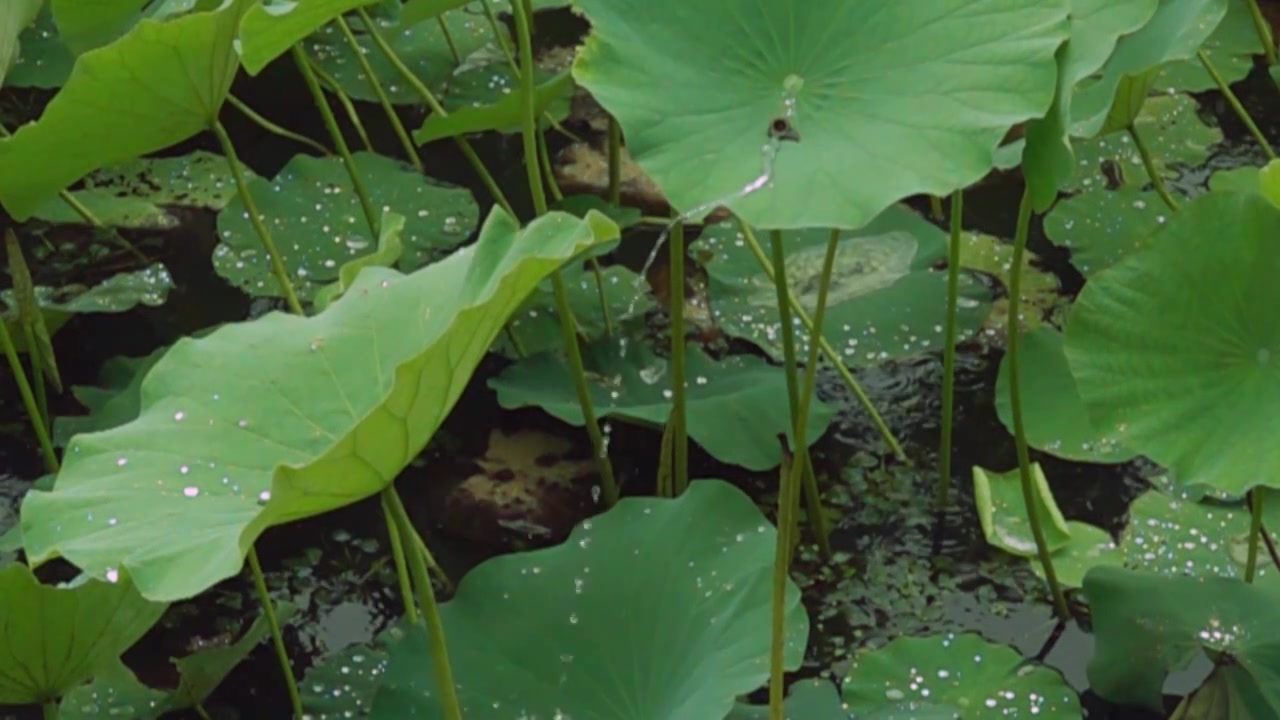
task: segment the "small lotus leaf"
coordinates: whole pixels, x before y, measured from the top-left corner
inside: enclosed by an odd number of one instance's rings
[[[844,704],[858,717],[874,717],[881,720],[944,717],[938,713],[944,708],[966,720],[997,720],[1010,717],[1034,717],[1049,720],[1078,720],[1084,716],[1077,695],[1056,671],[1030,663],[1009,646],[991,643],[972,633],[946,634],[923,637],[904,637],[856,658],[843,685]]]
[[[655,306],[647,284],[634,272],[623,266],[615,265],[603,269],[600,278],[582,266],[561,271],[579,335],[590,340],[605,337],[607,327],[601,306],[602,291],[608,308],[609,320],[615,330],[642,316]],[[516,354],[506,333],[497,349],[510,356],[527,356],[564,347],[564,338],[556,308],[553,286],[550,281],[544,281],[512,318],[508,328],[523,352]]]
[[[1159,241],[1091,279],[1077,299],[1067,326],[1066,356],[1095,428],[1133,451],[1146,455],[1180,477],[1201,480],[1217,489],[1238,495],[1257,484],[1280,485],[1280,447],[1269,432],[1280,416],[1280,315],[1270,311],[1277,300],[1275,278],[1280,272],[1280,256],[1271,251],[1274,238],[1280,237],[1280,210],[1258,194],[1207,194],[1185,205],[1159,235]],[[1231,218],[1232,232],[1221,233],[1223,218]]]
[[[842,233],[832,278],[823,335],[848,366],[868,366],[941,348],[946,317],[946,274],[931,268],[946,257],[946,235],[906,209],[893,207],[870,225],[854,233]],[[740,233],[726,223],[707,228],[695,246],[712,254],[706,265],[710,283],[709,295],[714,318],[725,333],[754,342],[775,359],[782,359],[781,325],[774,282],[762,269]],[[821,267],[830,230],[784,231],[782,238],[787,259],[788,285],[811,315],[815,307]],[[990,291],[967,275],[962,277],[958,317],[961,340],[980,329],[989,312]],[[807,348],[807,333],[797,325],[797,344]],[[759,241],[767,245],[770,241],[766,233]]]
[[[734,356],[714,362],[692,343],[686,350],[687,423],[689,436],[719,460],[754,470],[767,470],[778,466],[783,457],[779,436],[791,433],[785,370],[751,356]],[[608,339],[583,349],[592,400],[598,415],[655,427],[664,425],[672,410],[671,379],[667,359],[657,357],[643,343]],[[505,408],[537,406],[565,422],[581,426],[583,419],[569,367],[560,352],[547,352],[518,362],[489,383]],[[819,438],[834,416],[835,408],[815,399],[811,404],[807,433],[810,444]]]
[[[328,657],[309,671],[299,684],[303,705],[308,717],[318,720],[346,720],[366,714],[375,693],[386,673],[388,658],[385,648],[360,645],[352,645]]]
[[[1209,179],[1209,190],[1219,192],[1258,192],[1260,188],[1260,168],[1252,166],[1245,166],[1220,170],[1213,173]]]
[[[518,716],[604,718],[615,720],[722,718],[732,709],[736,696],[754,690],[768,677],[770,597],[775,532],[748,496],[722,480],[697,480],[678,499],[626,498],[602,515],[580,524],[564,544],[547,549],[495,557],[464,576],[453,599],[439,608],[465,718],[472,720],[508,720]],[[421,626],[396,626],[389,634],[389,663],[370,715],[373,720],[439,716],[440,708],[429,642]],[[788,580],[785,597],[785,665],[798,668],[807,642],[808,624],[798,588]]]
[[[1021,346],[1023,417],[1028,443],[1037,449],[1061,458],[1083,462],[1117,463],[1130,461],[1136,454],[1119,445],[1114,438],[1099,432],[1095,429],[1084,405],[1064,354],[1062,334],[1052,327],[1041,327],[1022,336]],[[996,385],[996,410],[1002,423],[1013,433],[1012,408],[1009,392],[1011,366],[1007,354],[1002,360]]]
[[[1203,51],[1226,83],[1232,84],[1244,79],[1254,67],[1253,56],[1263,52],[1252,17],[1249,5],[1252,0],[1228,0],[1226,14],[1202,46]],[[1157,78],[1155,88],[1160,91],[1175,92],[1200,92],[1217,89],[1217,84],[1199,60],[1194,58],[1173,61],[1165,64]]]
[[[1033,252],[1025,251],[1021,273],[1022,307],[1019,325],[1025,330],[1039,327],[1055,308],[1065,304],[1066,298],[1060,293],[1061,283],[1057,276],[1037,265],[1039,259]],[[985,273],[999,280],[1006,290],[1010,287],[1013,250],[1012,243],[1003,241],[990,234],[967,232],[962,235],[960,265],[963,269]],[[1008,319],[1008,298],[1002,298],[993,304],[987,327],[998,330],[1002,335]]]
[[[59,554],[96,577],[113,568],[128,567],[144,596],[165,599],[187,598],[238,572],[249,546],[267,527],[330,511],[378,492],[426,445],[501,327],[539,282],[568,259],[617,236],[617,227],[599,214],[582,220],[553,212],[521,231],[511,217],[496,210],[485,224],[477,243],[409,276],[381,268],[365,268],[352,288],[320,315],[308,318],[274,313],[254,321],[223,326],[205,338],[179,340],[151,370],[142,384],[141,414],[134,421],[114,429],[73,438],[53,492],[31,492],[23,503],[22,528],[29,557],[37,562]]]
[[[474,82],[478,73],[486,91],[497,95],[491,99],[479,97],[474,90],[464,95],[457,91],[451,95],[460,107],[446,115],[431,114],[412,136],[419,145],[440,139],[487,131],[510,133],[521,131],[525,110],[523,93],[511,91],[519,87],[509,80],[510,70],[504,64],[502,73],[487,66],[465,75]],[[571,75],[566,71],[541,81],[535,88],[535,112],[540,116],[554,106],[558,106],[557,119],[563,119],[568,109],[568,101],[574,89]],[[460,76],[453,81],[455,85],[464,79]]]
[[[806,680],[796,682],[789,687],[787,697],[784,702],[784,720],[849,720],[848,711],[844,708],[836,686],[825,680]],[[769,720],[769,708],[765,706],[748,705],[739,702],[724,720]]]
[[[1013,555],[1028,558],[1037,555],[1037,546],[1031,528],[1025,500],[1022,491],[1020,470],[1016,468],[1004,473],[997,473],[975,466],[972,470],[975,501],[983,531],[988,543]],[[1030,467],[1036,512],[1045,535],[1047,546],[1051,553],[1067,546],[1071,536],[1067,523],[1057,505],[1042,469],[1037,462]]]
[[[176,144],[209,127],[215,120],[240,63],[232,43],[239,18],[253,0],[230,0],[215,11],[194,13],[167,21],[144,19],[117,41],[79,56],[65,87],[51,101],[38,121],[19,128],[12,138],[0,141],[0,166],[22,168],[22,172],[0,173],[0,201],[16,219],[25,219],[59,191],[95,169],[125,161]]]
[[[112,569],[107,575],[108,580],[94,580],[82,577],[75,583],[58,587],[40,584],[26,564],[11,563],[0,570],[0,645],[6,660],[6,672],[0,674],[0,704],[36,704],[53,700],[87,680],[99,665],[118,656],[132,645],[159,619],[167,605],[142,598],[124,572]]]
[[[942,196],[976,181],[991,170],[994,150],[1011,126],[1045,114],[1052,102],[1057,66],[1054,54],[1068,34],[1068,4],[1059,0],[938,0],[924,4],[887,0],[812,0],[801,3],[756,3],[745,9],[730,0],[691,3],[680,0],[578,0],[593,29],[573,67],[575,76],[621,124],[632,156],[665,192],[675,209],[700,217],[723,204],[752,226],[767,228],[860,228],[897,200],[923,192]],[[771,141],[770,126],[781,119],[801,140]],[[766,174],[772,182],[755,182]]]
[[[1050,241],[1071,250],[1071,262],[1084,276],[1091,276],[1110,267],[1147,244],[1148,238],[1165,224],[1172,213],[1155,191],[1144,191],[1127,185],[1112,191],[1099,186],[1060,201],[1044,219],[1044,230]]]
[[[58,709],[58,720],[96,720],[106,718],[129,718],[133,720],[155,720],[165,712],[164,700],[169,696],[166,692],[152,688],[141,682],[132,671],[117,658],[107,661],[95,671],[92,682],[77,687],[63,696]]]
[[[1066,588],[1080,588],[1083,584],[1085,575],[1092,568],[1099,565],[1122,565],[1126,558],[1107,531],[1089,524],[1077,521],[1068,521],[1066,525],[1070,533],[1070,540],[1051,554],[1050,560],[1059,583]],[[1043,566],[1037,557],[1030,557],[1029,561],[1034,572],[1042,578],[1046,578]]]
[[[319,286],[337,280],[342,266],[349,261],[377,251],[377,243],[365,217],[358,197],[340,158],[297,155],[271,180],[256,178],[248,183],[300,299],[311,299]],[[407,272],[421,267],[462,243],[476,226],[479,209],[468,190],[427,178],[391,158],[361,151],[353,157],[375,211],[384,207],[407,217],[401,237],[403,250],[397,267]],[[218,216],[220,244],[212,257],[219,274],[253,296],[281,296],[267,256],[239,198],[234,199]]]
[[[6,75],[20,54],[20,46],[19,39],[23,31],[34,22],[43,4],[43,0],[15,0],[0,6],[0,86],[3,86]]]
[[[1094,568],[1086,578],[1084,589],[1089,599],[1097,648],[1088,668],[1090,685],[1100,696],[1117,703],[1142,705],[1157,710],[1163,709],[1163,686],[1166,677],[1198,656],[1225,659],[1215,672],[1244,706],[1232,707],[1232,713],[1205,716],[1219,718],[1267,718],[1280,714],[1280,643],[1272,629],[1280,619],[1275,592],[1232,579],[1173,576],[1108,567]]]
[[[454,57],[449,41],[463,59],[497,40],[479,4],[475,2],[472,6],[445,13],[438,18],[419,21],[404,14],[400,22],[384,19],[375,20],[378,32],[400,59],[428,89],[437,94],[446,89],[459,62]],[[338,29],[330,25],[313,34],[306,42],[309,52],[327,72],[337,80],[344,92],[353,98],[372,102],[378,99],[347,41]],[[364,30],[357,23],[354,28],[360,47],[391,102],[398,104],[422,104],[425,100],[400,74]],[[500,32],[507,33],[506,25],[499,24]],[[448,28],[448,37],[442,29],[440,21]]]
[[[46,4],[40,11],[34,22],[25,28],[19,38],[20,52],[8,75],[4,80],[4,87],[32,87],[46,89],[61,87],[70,75],[74,62],[74,57],[59,36],[51,12]]]

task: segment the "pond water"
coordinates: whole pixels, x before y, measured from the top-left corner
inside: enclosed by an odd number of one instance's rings
[[[914,462],[914,468],[892,459],[867,416],[836,375],[823,371],[818,392],[840,410],[815,459],[829,481],[826,499],[834,513],[833,562],[824,562],[813,547],[802,546],[795,574],[813,622],[809,656],[799,676],[839,676],[855,649],[880,645],[899,635],[971,629],[1057,668],[1084,697],[1090,718],[1140,718],[1134,711],[1115,709],[1089,693],[1084,668],[1093,648],[1086,630],[1054,621],[1039,581],[1026,563],[1013,562],[986,545],[973,508],[971,466],[1003,470],[1016,466],[1013,441],[996,415],[993,396],[1001,354],[997,333],[985,333],[965,344],[959,362],[952,508],[940,519],[922,498],[932,498],[936,485],[941,386],[940,352],[855,372]],[[258,544],[273,592],[301,608],[285,635],[299,675],[319,659],[350,645],[368,641],[397,615],[399,603],[378,504],[367,501],[322,517],[269,530]],[[119,354],[144,355],[167,338],[221,320],[241,320],[251,312],[250,303],[211,273],[206,262],[213,240],[212,216],[195,213],[167,241],[190,243],[189,262],[171,266],[179,287],[165,308],[75,321],[56,338],[69,384],[90,384],[103,360]],[[408,469],[398,484],[446,572],[455,579],[501,547],[482,547],[444,532],[429,506],[440,498],[424,489],[442,466],[465,462],[493,426],[530,427],[564,435],[566,426],[536,411],[503,412],[483,383],[506,366],[493,357],[484,363],[424,461]],[[143,680],[162,687],[176,681],[168,657],[223,640],[257,613],[248,579],[234,579],[190,602],[175,604],[162,623],[125,657]],[[1119,533],[1130,501],[1146,489],[1158,469],[1143,461],[1107,466],[1073,463],[1037,453],[1065,515]],[[216,717],[285,717],[288,705],[269,644],[264,643],[226,680],[208,704]],[[1261,155],[1217,92],[1196,95],[1204,113],[1226,136],[1202,165],[1180,167],[1174,186],[1191,195],[1215,170],[1262,163]],[[1011,235],[1021,184],[1014,175],[996,175],[966,195],[966,226],[1007,239]],[[239,81],[235,90],[250,106],[315,136],[324,134],[315,117],[289,109],[306,103],[277,92],[282,80],[270,68],[260,79]],[[614,424],[610,438],[615,464],[637,493],[654,474],[657,434]],[[12,522],[14,507],[40,467],[32,448],[12,440],[0,453],[0,532]],[[1280,105],[1264,71],[1258,70],[1235,88],[1272,142],[1280,142]],[[251,164],[262,175],[273,174],[295,150],[238,119],[230,124]],[[1050,243],[1037,220],[1030,245],[1045,270],[1059,279],[1064,296],[1076,293],[1084,282],[1064,251]],[[723,466],[695,451],[691,476],[722,476],[748,487],[763,505],[772,500],[772,478]],[[504,138],[481,144],[483,158],[513,190],[524,185],[515,142]],[[437,143],[429,149],[434,176],[480,189],[451,146]],[[639,232],[617,256],[637,270],[653,243],[653,232]],[[395,154],[395,138],[377,113],[369,113],[368,127],[378,149]],[[1206,668],[1194,667],[1171,681],[1172,694],[1196,687]],[[7,387],[2,403],[10,418],[20,417],[18,400]],[[216,147],[205,137],[173,151]],[[75,412],[66,401],[54,412]]]

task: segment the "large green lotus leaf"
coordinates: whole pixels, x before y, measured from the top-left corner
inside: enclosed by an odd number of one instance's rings
[[[824,680],[804,680],[793,683],[788,690],[788,694],[784,702],[784,720],[849,720],[849,714],[843,706],[837,689],[831,682]],[[759,706],[738,703],[724,720],[769,720],[769,708],[763,705]]]
[[[1151,150],[1156,166],[1164,178],[1176,177],[1177,173],[1169,167],[1175,164],[1199,165],[1209,158],[1209,147],[1222,141],[1223,135],[1219,128],[1209,126],[1199,117],[1197,101],[1188,94],[1154,96],[1147,99],[1134,122],[1135,128]],[[1118,175],[1123,185],[1141,188],[1151,182],[1141,158],[1129,135],[1123,131],[1076,142],[1077,172],[1073,182],[1063,187],[1070,191],[1086,190],[1109,183],[1107,174]]]
[[[477,243],[409,276],[381,268],[366,268],[350,290],[318,316],[307,318],[275,313],[252,322],[224,326],[203,339],[181,339],[153,368],[142,383],[142,414],[128,425],[72,438],[54,491],[29,493],[23,505],[22,527],[29,556],[38,562],[59,554],[95,576],[115,567],[128,567],[144,596],[160,599],[188,598],[239,571],[245,551],[267,527],[329,511],[381,491],[424,446],[466,385],[469,376],[509,316],[540,281],[569,258],[618,235],[616,226],[600,215],[581,220],[562,214],[548,214],[521,232],[510,217],[496,210],[488,219]]]
[[[948,708],[952,714],[945,717],[962,717],[966,720],[993,720],[1034,717],[1049,720],[1078,720],[1084,716],[1077,695],[1056,671],[1030,663],[1009,646],[991,643],[972,633],[946,634],[923,637],[902,637],[881,648],[856,657],[843,686],[844,704],[857,717],[874,717],[883,720],[905,720],[921,717],[916,708],[922,705],[927,717],[935,717],[940,708]]]
[[[1070,249],[1072,263],[1086,278],[1110,267],[1147,244],[1149,237],[1166,223],[1171,213],[1157,193],[1125,186],[1112,190],[1099,186],[1060,201],[1044,219],[1044,232],[1051,242]]]
[[[436,18],[414,23],[396,22],[383,19],[376,20],[379,32],[403,62],[426,87],[437,93],[446,89],[458,64],[455,60],[448,41]],[[353,98],[372,102],[379,100],[345,38],[334,26],[327,26],[310,37],[306,47],[320,65],[336,79],[344,91]],[[461,9],[441,15],[458,53],[463,59],[497,40],[492,28],[481,10]],[[358,43],[391,101],[397,104],[421,104],[424,98],[406,82],[377,46],[356,24]],[[504,25],[499,24],[503,33],[507,32]]]
[[[582,267],[563,270],[562,276],[579,335],[592,340],[604,337],[607,329],[601,306],[602,290],[609,313],[609,320],[615,332],[624,324],[641,317],[656,305],[646,283],[634,272],[622,266],[615,265],[602,269],[600,283],[595,274]],[[564,339],[554,296],[553,283],[545,280],[513,316],[508,326],[509,332],[515,337],[523,353],[516,353],[505,332],[497,348],[501,353],[514,357],[533,355],[544,351],[563,348]]]
[[[887,0],[816,0],[800,3],[685,2],[681,0],[579,0],[578,4],[593,28],[574,66],[575,76],[621,124],[632,157],[662,189],[675,208],[700,217],[717,205],[725,205],[753,226],[772,228],[861,227],[898,199],[920,193],[943,195],[976,182],[992,168],[994,150],[1012,125],[1045,114],[1053,98],[1057,68],[1054,52],[1067,37],[1068,3],[1063,0],[941,0],[921,4]],[[770,143],[770,129],[777,119],[785,119],[801,138],[799,142]],[[756,182],[769,169],[770,182]]]
[[[1232,676],[1226,680],[1237,693],[1237,699],[1250,701],[1247,707],[1231,709],[1234,714],[1211,715],[1216,718],[1269,718],[1280,714],[1280,641],[1273,629],[1280,620],[1276,592],[1227,578],[1193,578],[1103,567],[1089,572],[1084,589],[1089,599],[1097,648],[1087,668],[1091,688],[1106,700],[1163,710],[1163,685],[1167,676],[1201,655],[1224,659],[1215,672]]]
[[[723,718],[731,709],[736,696],[754,690],[768,677],[770,599],[775,532],[748,496],[722,480],[698,480],[679,499],[626,498],[606,513],[577,526],[563,545],[532,552],[498,556],[465,575],[454,598],[440,608],[465,718],[469,720],[509,720],[514,717],[604,718],[630,720]],[[421,625],[405,627],[390,644],[390,661],[370,718],[441,717],[428,640]],[[808,621],[797,586],[787,581],[785,666],[799,667],[808,637]]]
[[[690,437],[721,461],[760,471],[777,467],[783,458],[779,437],[791,428],[785,370],[752,356],[734,356],[714,362],[692,343],[686,351],[687,423]],[[593,401],[598,415],[660,428],[669,418],[672,406],[668,360],[656,357],[643,342],[625,342],[608,338],[584,349],[583,354]],[[488,383],[497,393],[499,403],[508,408],[537,406],[565,422],[581,426],[583,420],[570,369],[560,352],[546,352],[518,362]],[[821,436],[834,416],[835,408],[816,399],[811,405],[807,434],[811,444]]]
[[[972,470],[975,501],[984,535],[989,544],[1016,556],[1027,558],[1036,556],[1037,550],[1021,488],[1020,469],[999,473],[975,466]],[[1057,505],[1042,469],[1038,463],[1032,463],[1031,468],[1034,501],[1049,551],[1056,551],[1067,545],[1070,539],[1070,532],[1066,521]]]
[[[222,156],[204,151],[196,151],[188,155],[165,158],[139,158],[95,171],[83,180],[84,189],[73,191],[70,195],[87,207],[104,225],[140,229],[168,230],[178,227],[183,221],[180,214],[168,211],[170,206],[221,210],[236,196],[236,188],[228,161]],[[85,223],[84,219],[59,197],[53,197],[40,206],[31,216],[53,223]],[[242,167],[242,172],[250,179],[257,177],[250,169]]]
[[[20,37],[20,52],[4,83],[4,87],[33,87],[48,89],[61,87],[70,75],[74,62],[74,57],[59,36],[51,13],[47,5],[40,12],[33,23],[23,31]]]
[[[248,184],[300,298],[310,299],[320,286],[337,280],[343,263],[377,251],[377,239],[370,229],[341,158],[297,155],[271,180],[256,177]],[[403,248],[398,265],[404,272],[420,268],[463,242],[476,226],[479,209],[469,190],[433,180],[390,158],[365,151],[354,154],[355,164],[374,208],[386,208],[404,215],[406,220],[401,236]],[[273,274],[270,261],[240,199],[236,198],[218,215],[219,244],[212,257],[217,273],[253,296],[280,296],[282,292]]]
[[[63,586],[41,585],[28,567],[20,563],[11,563],[0,571],[0,647],[5,659],[4,672],[0,672],[0,704],[34,704],[53,700],[87,680],[99,664],[117,657],[141,637],[160,617],[167,605],[143,599],[123,571],[107,568],[95,574],[104,579],[96,580],[80,577],[77,582]]]
[[[20,48],[19,39],[23,31],[34,22],[43,4],[43,0],[15,0],[0,6],[0,86],[4,85],[5,77],[19,55]]]
[[[907,210],[895,206],[860,231],[842,233],[841,246],[836,257],[823,334],[849,366],[865,366],[941,348],[946,317],[946,274],[932,268],[946,257],[946,235]],[[697,245],[713,254],[706,266],[710,282],[710,304],[718,324],[728,334],[752,341],[776,359],[783,357],[776,293],[772,279],[761,268],[739,232],[732,225],[722,224],[706,228]],[[815,308],[822,263],[831,230],[784,231],[783,235],[789,285],[811,314]],[[958,317],[961,340],[980,329],[990,310],[990,291],[966,274],[962,278]],[[806,347],[808,334],[798,326],[797,342]],[[758,238],[765,244],[770,242],[766,234]]]
[[[1104,126],[1119,87],[1126,76],[1136,76],[1172,61],[1194,58],[1197,51],[1219,24],[1226,12],[1227,0],[1161,0],[1155,14],[1141,29],[1122,37],[1096,80],[1080,86],[1072,100],[1073,135],[1092,138]]]
[[[267,4],[255,4],[242,18],[239,30],[242,62],[247,72],[255,76],[273,60],[289,51],[291,47],[331,21],[354,9],[372,4],[378,0],[268,0]]]
[[[149,4],[149,0],[50,0],[50,7],[61,37],[71,51],[77,55],[110,43],[128,32],[143,16],[143,8]]]
[[[53,98],[38,121],[20,128],[12,137],[0,143],[0,201],[16,219],[26,219],[51,196],[93,170],[173,145],[203,130],[214,122],[240,62],[232,44],[240,16],[253,0],[230,0],[215,11],[194,13],[167,21],[144,19],[119,40],[80,56],[64,88]]]
[[[164,354],[169,349],[165,346],[153,351],[149,356],[134,358],[120,356],[110,359],[102,367],[99,378],[100,386],[76,386],[71,389],[76,399],[90,411],[89,415],[57,417],[53,425],[53,441],[59,446],[64,446],[75,434],[104,430],[124,424],[137,417],[141,404],[141,385],[146,374]]]
[[[1258,194],[1207,194],[1184,206],[1149,247],[1092,278],[1076,300],[1067,329],[1066,355],[1095,428],[1171,470],[1178,477],[1202,479],[1214,488],[1238,495],[1257,484],[1280,486],[1280,444],[1275,443],[1269,428],[1280,419],[1280,315],[1270,311],[1278,299],[1274,278],[1280,271],[1280,256],[1271,251],[1274,238],[1280,237],[1280,210]],[[1230,232],[1223,232],[1223,219],[1230,219]]]
[[[1203,49],[1216,69],[1227,83],[1234,83],[1245,78],[1253,67],[1253,55],[1261,54],[1262,50],[1250,13],[1250,0],[1228,0],[1226,13],[1215,30],[1203,44]],[[1162,91],[1179,92],[1201,92],[1218,88],[1216,83],[1197,58],[1167,62],[1156,79],[1155,89]]]
[[[1120,542],[1128,567],[1170,575],[1217,576],[1243,580],[1247,558],[1247,539],[1250,527],[1249,511],[1240,503],[1227,505],[1204,500],[1197,502],[1151,490],[1136,498],[1130,506],[1130,522],[1123,534]],[[1280,591],[1280,572],[1268,561],[1265,548],[1259,556],[1256,583]],[[1274,538],[1277,528],[1268,527]]]
[[[1023,418],[1028,443],[1037,449],[1055,456],[1080,462],[1113,463],[1127,462],[1137,455],[1117,443],[1115,439],[1096,430],[1084,405],[1064,353],[1062,334],[1054,328],[1045,326],[1022,335],[1022,372]],[[1012,408],[1009,392],[1011,367],[1007,354],[1001,361],[996,387],[996,410],[1002,423],[1013,433]]]
[[[1057,57],[1059,68],[1053,105],[1043,119],[1033,119],[1026,126],[1023,168],[1034,209],[1042,213],[1050,206],[1061,188],[1069,182],[1074,173],[1074,153],[1068,133],[1071,115],[1071,101],[1077,84],[1102,67],[1112,52],[1119,37],[1137,29],[1147,22],[1155,11],[1158,0],[1071,0],[1069,40],[1058,50]]]

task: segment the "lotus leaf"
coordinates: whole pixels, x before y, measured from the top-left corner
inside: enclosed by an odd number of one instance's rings
[[[1026,558],[1035,557],[1037,550],[1022,493],[1020,472],[1017,468],[1003,473],[995,473],[976,466],[972,470],[975,501],[983,531],[988,543],[1011,554]],[[1038,463],[1032,463],[1031,470],[1035,504],[1046,538],[1046,544],[1051,553],[1067,545],[1071,535],[1066,521],[1056,503],[1043,471]]]
[[[274,59],[289,51],[291,47],[335,19],[354,9],[371,4],[377,0],[308,0],[301,2],[288,0],[281,2],[268,2],[264,4],[256,4],[247,11],[241,21],[238,38],[240,43],[242,63],[250,74],[256,75]]]

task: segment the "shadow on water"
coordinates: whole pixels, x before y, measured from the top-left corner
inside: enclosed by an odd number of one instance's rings
[[[1046,661],[1082,693],[1091,718],[1142,718],[1135,710],[1115,708],[1089,694],[1085,666],[1092,652],[1092,636],[1072,623],[1058,632],[1040,582],[1026,562],[1016,562],[987,547],[973,510],[971,466],[1004,471],[1016,465],[1012,438],[994,414],[993,392],[1000,356],[988,343],[970,343],[959,358],[952,504],[935,549],[932,501],[936,488],[941,386],[941,358],[931,355],[859,371],[857,375],[913,458],[915,468],[892,461],[862,408],[834,375],[823,372],[819,393],[842,408],[815,461],[828,477],[826,499],[834,513],[835,562],[822,562],[810,547],[802,547],[796,571],[813,624],[811,651],[802,674],[838,676],[856,650],[879,646],[900,635],[967,629]],[[400,612],[380,509],[373,498],[321,517],[269,530],[258,544],[274,594],[301,607],[286,636],[299,674],[321,657],[354,643],[367,642]],[[74,320],[55,340],[68,384],[92,384],[103,361],[118,354],[142,355],[197,328],[247,317],[248,301],[211,273],[207,260],[214,243],[213,215],[196,213],[165,245],[177,286],[166,308]],[[195,600],[175,604],[158,627],[126,656],[143,680],[162,687],[177,682],[167,658],[234,637],[258,611],[250,583],[242,577],[226,581]],[[1128,503],[1146,488],[1152,467],[1140,462],[1111,466],[1071,463],[1033,452],[1043,466],[1065,515],[1118,533],[1125,524]],[[269,644],[262,644],[219,689],[209,705],[240,710],[243,717],[284,717],[289,706]],[[397,483],[445,568],[454,579],[495,551],[476,548],[441,533],[422,511],[433,476],[455,459],[434,446]],[[279,87],[300,88],[287,64],[276,63],[259,77],[238,79],[235,93],[269,118],[320,140],[326,137],[307,96],[279,92]],[[474,457],[487,428],[509,421],[482,380],[500,371],[505,361],[487,360],[441,431],[452,451]],[[1016,174],[999,174],[966,194],[966,226],[1006,238],[1011,236],[1021,184]],[[1178,187],[1202,186],[1213,169],[1262,163],[1242,127],[1216,92],[1197,96],[1228,137],[1201,168],[1183,168]],[[612,450],[632,492],[648,492],[657,452],[656,434],[618,426]],[[0,532],[14,520],[18,499],[41,470],[35,451],[23,439],[0,452],[0,463],[10,474],[0,478]],[[298,150],[230,112],[227,123],[256,172],[271,176]],[[510,161],[519,144],[497,140],[480,144],[481,153],[522,212],[529,210],[520,162]],[[1236,87],[1273,142],[1280,139],[1280,108],[1263,69]],[[431,175],[472,187],[485,209],[490,202],[451,143],[436,143],[423,150]],[[1048,243],[1037,219],[1029,245],[1071,296],[1084,284],[1065,251]],[[772,477],[747,477],[694,451],[692,476],[727,476],[754,490],[763,504],[771,498]],[[377,150],[395,157],[399,149],[384,118],[370,111],[366,121]],[[1196,686],[1205,668],[1191,668],[1167,686],[1172,693]],[[11,388],[0,401],[10,418],[23,417]],[[172,150],[217,149],[210,138],[201,137]],[[421,120],[421,109],[404,107],[401,114],[411,127]],[[560,427],[533,410],[519,421]],[[618,257],[645,257],[633,244]],[[79,412],[69,400],[54,412]]]

